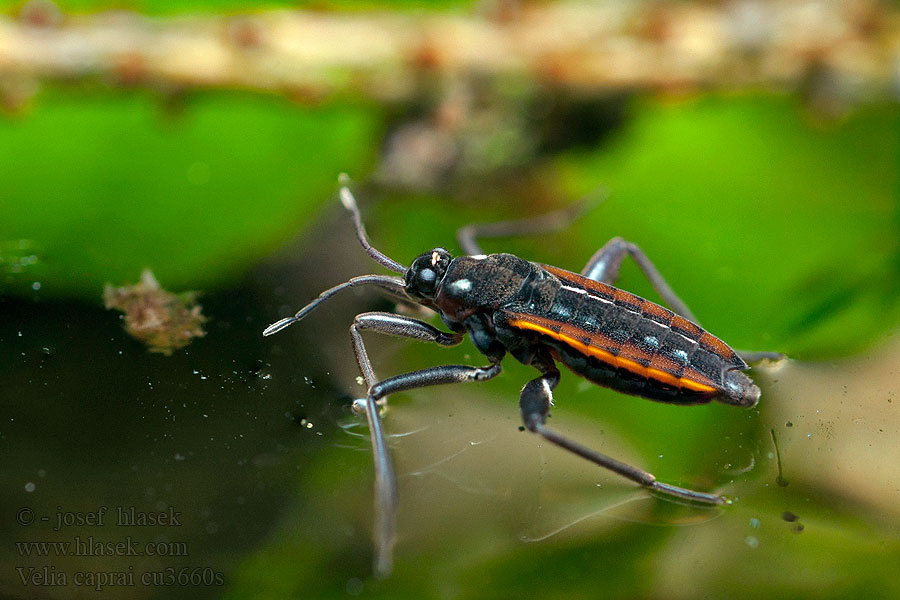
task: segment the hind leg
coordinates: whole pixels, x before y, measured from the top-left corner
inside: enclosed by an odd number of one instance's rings
[[[582,270],[581,274],[591,280],[614,285],[618,279],[621,265],[626,256],[631,256],[656,291],[673,312],[698,325],[699,321],[693,313],[674,291],[656,267],[639,246],[620,237],[614,237],[594,254]],[[762,351],[736,351],[738,355],[748,363],[753,363],[764,359],[779,360],[785,357],[783,353]]]
[[[657,481],[656,477],[652,474],[584,446],[547,427],[546,422],[552,403],[552,392],[560,380],[560,373],[550,359],[546,358],[533,364],[544,374],[526,383],[520,395],[520,408],[525,428],[562,448],[649,489],[672,496],[701,503],[716,505],[729,504],[729,500],[719,495],[687,489]]]

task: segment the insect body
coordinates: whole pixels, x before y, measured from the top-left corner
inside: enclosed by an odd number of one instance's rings
[[[724,496],[687,489],[657,481],[653,475],[581,445],[546,426],[554,389],[561,378],[556,361],[596,384],[659,401],[680,404],[699,404],[714,400],[747,408],[756,404],[761,392],[743,372],[749,367],[742,356],[697,325],[694,317],[638,247],[615,237],[593,256],[580,275],[506,254],[483,255],[475,239],[479,236],[498,236],[556,228],[572,219],[572,215],[551,214],[535,219],[462,228],[458,241],[467,255],[454,258],[442,247],[421,254],[408,268],[381,253],[369,244],[354,198],[345,185],[339,191],[344,206],[352,213],[359,241],[374,260],[403,278],[366,274],[329,289],[292,316],[270,325],[263,334],[270,335],[297,321],[338,292],[349,287],[373,284],[396,296],[417,302],[438,312],[450,332],[444,332],[423,321],[397,314],[376,312],[359,314],[349,329],[356,357],[368,389],[367,398],[353,405],[367,415],[375,465],[376,492],[375,571],[383,575],[391,571],[396,501],[395,478],[377,408],[392,393],[433,385],[489,379],[499,374],[505,354],[537,369],[541,375],[527,383],[520,394],[520,409],[525,428],[557,445],[652,490],[693,501],[715,505],[728,504]],[[466,333],[489,362],[487,366],[450,365],[434,367],[377,380],[360,333],[367,330],[451,346],[460,343]],[[673,311],[612,286],[626,255],[633,258]],[[757,353],[753,358],[781,356],[771,353]]]
[[[406,278],[416,278],[418,268],[441,269],[444,262],[450,260],[431,298],[452,330],[466,330],[481,352],[498,361],[505,349],[523,363],[546,367],[546,352],[578,374],[599,385],[651,399],[680,404],[695,404],[716,400],[739,406],[754,406],[761,392],[742,371],[749,367],[730,347],[693,323],[656,304],[612,286],[555,267],[529,262],[509,254],[452,258],[440,247],[430,253],[437,258],[435,267],[419,265],[429,262],[427,254],[418,258]]]

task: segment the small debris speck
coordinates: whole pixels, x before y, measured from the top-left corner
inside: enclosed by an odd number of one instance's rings
[[[754,536],[747,536],[745,539],[745,543],[751,548],[758,548],[759,544],[759,539]]]
[[[29,492],[33,492],[36,488],[35,484],[32,482],[27,482],[24,487],[25,491],[31,493]]]

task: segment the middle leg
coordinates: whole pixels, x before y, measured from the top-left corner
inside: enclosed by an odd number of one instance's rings
[[[350,328],[350,332],[358,364],[368,390],[377,382],[377,380],[361,336],[361,331],[373,331],[388,335],[438,343],[443,346],[453,346],[462,342],[463,333],[446,333],[422,321],[413,318],[386,312],[370,312],[357,315]]]
[[[582,216],[606,197],[606,193],[602,191],[561,209],[533,217],[498,222],[470,224],[460,228],[457,232],[457,240],[462,250],[468,255],[479,255],[483,253],[477,238],[490,238],[520,236],[556,231],[564,228]]]
[[[376,547],[375,570],[381,575],[387,575],[391,572],[397,502],[396,479],[390,459],[378,412],[378,403],[390,394],[429,386],[470,381],[485,381],[498,375],[501,371],[500,363],[494,363],[484,367],[476,367],[461,365],[449,365],[430,368],[394,376],[376,383],[370,387],[364,406],[371,432],[376,474],[376,499],[375,503],[376,519]]]

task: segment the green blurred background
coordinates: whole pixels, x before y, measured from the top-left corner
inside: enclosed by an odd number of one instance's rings
[[[23,569],[100,572],[200,569],[223,574],[223,583],[107,587],[107,597],[437,597],[791,597],[899,597],[893,571],[900,555],[896,450],[900,304],[900,110],[894,98],[866,98],[825,114],[798,90],[626,90],[577,95],[527,79],[471,82],[481,101],[469,125],[441,131],[435,114],[448,105],[439,84],[404,103],[347,94],[312,103],[246,90],[163,90],[98,81],[43,81],[30,98],[0,116],[0,395],[3,399],[0,593],[5,597],[88,597],[89,588],[23,582]],[[649,469],[664,480],[738,496],[739,503],[722,511],[701,510],[654,498],[518,432],[517,392],[533,372],[509,361],[505,375],[487,384],[398,395],[384,416],[401,482],[396,573],[384,581],[371,578],[371,465],[365,428],[346,408],[360,390],[345,329],[357,311],[395,308],[377,295],[351,293],[288,332],[263,340],[260,331],[330,285],[378,268],[366,259],[335,199],[338,173],[351,174],[371,239],[385,253],[404,263],[437,244],[458,252],[453,232],[466,223],[538,214],[608,191],[609,198],[563,233],[485,242],[485,247],[578,271],[595,250],[615,234],[640,244],[707,328],[736,348],[786,352],[790,361],[753,370],[764,396],[758,409],[668,407],[595,389],[566,374],[557,394],[556,427],[599,449]],[[124,334],[117,314],[102,309],[103,285],[135,283],[146,267],[171,291],[201,290],[208,335],[170,357],[154,355]],[[182,510],[186,524],[181,530],[23,526],[12,517],[25,505],[41,514],[95,510],[98,505]],[[126,535],[188,543],[189,556],[134,560],[124,557],[23,557],[20,541],[71,540],[76,534],[118,541]],[[372,339],[377,371],[387,374],[437,364],[481,361],[470,344],[450,350]],[[64,13],[126,8],[152,15],[269,9],[244,3],[75,3],[59,7]],[[367,3],[313,7],[326,11],[443,11],[478,14],[478,4]],[[438,166],[417,158],[403,140],[432,140],[453,148]],[[624,266],[620,286],[658,301],[633,264]],[[4,3],[0,12],[14,16],[23,5]],[[779,450],[787,486],[777,485]]]

